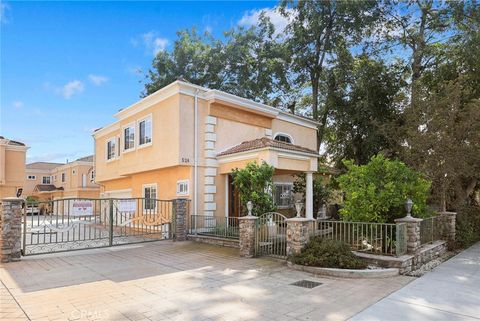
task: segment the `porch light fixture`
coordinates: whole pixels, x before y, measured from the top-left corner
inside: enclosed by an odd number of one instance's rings
[[[247,204],[248,216],[252,216],[253,203],[250,201],[248,201]]]
[[[303,206],[303,202],[299,200],[297,202],[296,200],[295,206],[297,214],[296,215],[297,218],[301,217],[301,213]]]
[[[413,201],[409,198],[406,202],[405,208],[406,208],[407,213],[407,217],[411,217],[411,212],[413,204]]]

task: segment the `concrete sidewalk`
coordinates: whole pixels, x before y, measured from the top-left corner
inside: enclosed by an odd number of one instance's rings
[[[480,243],[478,243],[444,263],[425,275],[376,303],[350,319],[355,321],[364,320],[374,321],[379,320],[414,320],[418,321],[423,320],[480,320]]]

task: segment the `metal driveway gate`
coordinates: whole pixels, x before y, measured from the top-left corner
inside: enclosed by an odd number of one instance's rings
[[[139,198],[111,199],[76,199],[72,198],[27,203],[24,210],[23,217],[22,254],[27,255],[104,247],[125,244],[171,239],[172,235],[174,218],[174,201]]]
[[[255,239],[255,256],[268,256],[285,259],[287,257],[286,250],[286,232],[287,226],[286,217],[279,213],[272,212],[263,214],[256,220]]]

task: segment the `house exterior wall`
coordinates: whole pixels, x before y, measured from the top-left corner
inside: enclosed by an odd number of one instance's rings
[[[242,167],[252,159],[220,164],[216,155],[229,148],[245,141],[265,137],[273,138],[275,132],[286,133],[292,137],[297,145],[316,150],[316,131],[315,126],[306,127],[296,120],[287,121],[275,118],[276,110],[264,110],[260,107],[250,109],[241,105],[245,100],[241,100],[239,104],[229,101],[208,97],[207,89],[189,84],[175,82],[116,114],[118,120],[94,133],[96,182],[101,185],[102,195],[108,195],[116,191],[121,194],[133,197],[142,197],[142,185],[157,183],[157,197],[161,199],[170,199],[177,198],[176,191],[177,181],[189,179],[189,193],[186,197],[192,200],[196,194],[198,201],[197,215],[225,215],[226,205],[226,176],[233,168]],[[142,148],[138,146],[138,126],[135,131],[135,149],[124,153],[122,149],[114,160],[106,160],[106,144],[113,137],[123,145],[122,128],[128,124],[135,123],[147,115],[152,115],[152,145]],[[195,92],[198,96],[198,129],[197,133],[198,145],[198,190],[195,190],[194,173],[195,152],[194,148],[195,130]],[[279,165],[288,169],[299,167],[306,170],[312,170],[314,162],[309,159],[288,159],[279,161]],[[260,162],[264,159],[270,162],[279,155],[261,151],[254,158]]]
[[[0,198],[11,197],[15,197],[16,193],[19,188],[24,188],[25,184],[25,171],[26,153],[27,147],[23,146],[12,146],[5,144],[0,144]]]
[[[27,170],[24,176],[26,180],[26,184],[27,188],[24,197],[32,196],[41,200],[65,198],[99,198],[100,194],[100,187],[92,180],[93,162],[81,161],[74,161],[66,164],[61,164],[49,170],[31,168]],[[44,175],[50,177],[50,184],[54,185],[58,188],[63,188],[63,190],[58,190],[47,192],[39,192],[34,190],[35,186],[39,184],[43,184],[43,179]],[[34,175],[36,176],[35,180],[29,180],[28,175]],[[65,180],[62,182],[62,174],[64,174]]]

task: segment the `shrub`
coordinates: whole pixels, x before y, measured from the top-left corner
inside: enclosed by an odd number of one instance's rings
[[[290,258],[292,263],[301,265],[332,268],[353,269],[362,269],[366,268],[366,263],[352,253],[349,245],[343,242],[335,240],[324,238],[320,236],[317,236],[312,238],[308,244],[302,250],[300,254],[295,255]]]
[[[464,248],[468,247],[478,241],[480,241],[480,206],[466,205],[458,210],[456,218],[456,246],[460,248]]]
[[[239,191],[242,208],[245,215],[246,209],[246,203],[251,200],[253,204],[253,215],[258,216],[264,213],[274,211],[276,208],[274,204],[272,195],[273,187],[273,181],[274,167],[264,162],[260,165],[255,162],[250,162],[242,169],[236,169],[232,171],[234,185]]]
[[[371,158],[368,164],[359,166],[350,161],[344,161],[348,171],[337,179],[340,187],[345,193],[344,207],[339,211],[343,220],[350,221],[378,222],[380,223],[391,222],[406,215],[405,203],[408,198],[412,199],[414,203],[412,211],[412,215],[416,217],[427,217],[432,215],[428,211],[426,202],[428,197],[431,184],[418,173],[397,160],[389,160],[380,154]]]

